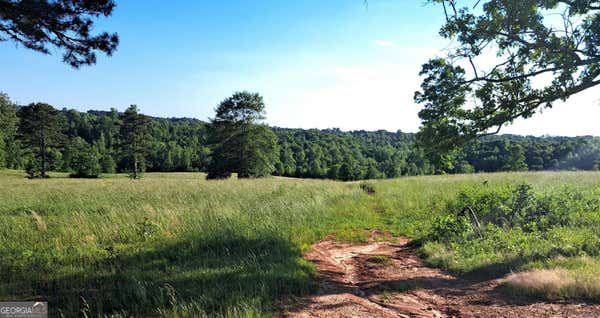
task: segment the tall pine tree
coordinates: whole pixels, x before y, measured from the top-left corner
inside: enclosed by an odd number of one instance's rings
[[[121,116],[122,124],[120,128],[120,147],[122,156],[129,166],[130,176],[134,179],[138,179],[141,177],[141,173],[145,170],[145,158],[148,141],[150,137],[149,130],[150,118],[144,115],[138,113],[138,109],[136,105],[131,105]]]
[[[49,105],[44,103],[34,103],[21,108],[17,114],[20,119],[19,128],[19,132],[22,141],[25,145],[30,147],[39,158],[39,165],[40,177],[45,178],[47,169],[48,159],[48,148],[61,145],[65,137],[63,133],[64,119],[60,112]],[[31,178],[37,176],[37,173],[30,173]],[[31,170],[27,170],[34,171],[38,169]]]
[[[222,102],[216,110],[216,116],[212,121],[209,133],[213,152],[209,166],[207,178],[212,179],[228,178],[235,171],[239,178],[262,177],[270,175],[274,170],[278,152],[279,152],[276,137],[269,127],[260,123],[265,117],[265,105],[262,97],[258,94],[244,91],[236,93]]]

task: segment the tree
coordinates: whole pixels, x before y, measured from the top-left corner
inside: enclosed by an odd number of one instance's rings
[[[367,179],[378,179],[382,178],[383,174],[379,170],[377,166],[377,162],[373,158],[369,158],[367,161],[367,169],[364,178]]]
[[[340,167],[338,172],[337,175],[340,180],[345,181],[351,181],[356,180],[355,174],[356,168],[356,166],[351,164],[352,163],[344,162]]]
[[[509,144],[508,149],[506,149],[508,153],[506,157],[505,163],[501,170],[508,171],[527,171],[528,169],[527,165],[525,162],[525,156],[523,148],[520,144]]]
[[[121,116],[122,124],[120,128],[120,144],[121,154],[129,166],[128,170],[132,179],[138,179],[141,177],[141,173],[145,170],[145,158],[146,150],[149,138],[149,128],[150,118],[144,115],[138,113],[138,109],[136,105],[131,105]]]
[[[502,127],[519,118],[528,118],[543,108],[549,108],[557,101],[564,101],[573,95],[600,84],[600,1],[594,0],[497,0],[477,1],[474,7],[459,7],[459,0],[429,0],[442,5],[447,20],[440,32],[443,37],[457,41],[457,47],[451,50],[447,57],[433,59],[423,65],[420,75],[425,76],[420,91],[415,94],[415,101],[425,105],[419,115],[424,123],[418,137],[421,143],[436,152],[447,152],[475,137],[499,133]],[[490,58],[496,61],[488,68]]]
[[[295,174],[295,169],[296,163],[293,157],[293,153],[291,147],[286,142],[280,149],[280,158],[279,163],[281,167],[278,169],[279,175],[286,175],[290,176]]]
[[[116,164],[114,159],[110,154],[106,153],[100,158],[99,163],[101,168],[101,172],[104,173],[109,173],[111,174],[116,172]]]
[[[19,126],[19,134],[23,143],[33,149],[39,158],[39,167],[40,177],[44,178],[46,177],[48,158],[48,151],[49,147],[58,146],[63,142],[65,136],[62,131],[64,124],[64,120],[60,112],[48,104],[42,103],[33,103],[22,108],[17,112],[20,119]]]
[[[15,168],[15,164],[14,162],[18,156],[17,152],[19,148],[16,138],[18,120],[16,107],[10,100],[6,94],[0,93],[0,168]]]
[[[63,50],[63,61],[75,68],[85,65],[90,65],[96,63],[96,52],[99,51],[111,56],[117,48],[119,40],[116,33],[110,34],[105,32],[95,35],[90,34],[94,24],[93,19],[102,16],[110,16],[115,6],[113,0],[24,0],[20,1],[6,0],[0,0],[0,41],[11,40],[22,45],[27,48],[46,54],[50,54],[50,47],[55,47]]]
[[[337,179],[341,179],[340,174],[339,175],[340,171],[341,165],[337,164],[334,164],[330,166],[327,173],[327,178],[335,180]]]
[[[99,161],[100,154],[80,136],[73,139],[71,147],[72,149],[73,155],[69,160],[69,167],[72,172],[69,177],[76,178],[96,178],[100,176],[101,168]]]
[[[237,172],[239,178],[262,177],[269,175],[275,170],[275,165],[279,151],[276,136],[269,127],[260,123],[265,117],[265,107],[263,99],[258,93],[243,92],[237,92],[225,100],[217,107],[215,118],[211,120],[211,124],[209,132],[209,137],[213,150],[208,170],[208,179],[228,178],[233,172]]]

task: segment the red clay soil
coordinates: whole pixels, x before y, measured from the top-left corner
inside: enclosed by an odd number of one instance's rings
[[[283,313],[283,317],[295,318],[330,317],[391,317],[440,318],[444,317],[469,318],[479,317],[486,318],[541,317],[600,318],[600,305],[580,303],[556,303],[534,302],[510,297],[497,289],[502,279],[484,280],[471,280],[458,278],[447,274],[438,269],[426,266],[409,245],[410,241],[404,238],[395,238],[396,243],[372,241],[366,244],[348,244],[327,240],[318,243],[304,256],[316,265],[318,273],[319,290],[317,294],[301,299],[291,312]]]

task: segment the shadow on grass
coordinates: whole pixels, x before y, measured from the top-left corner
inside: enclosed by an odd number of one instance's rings
[[[301,260],[299,250],[284,239],[269,236],[252,239],[229,235],[223,238],[196,240],[190,239],[170,244],[162,244],[149,250],[121,255],[114,253],[101,261],[84,266],[79,273],[39,283],[36,294],[46,298],[55,315],[61,313],[67,316],[75,316],[85,312],[95,315],[145,316],[176,312],[181,316],[193,316],[227,314],[248,310],[267,313],[292,295],[302,295],[312,292],[315,287],[311,280],[312,266]]]

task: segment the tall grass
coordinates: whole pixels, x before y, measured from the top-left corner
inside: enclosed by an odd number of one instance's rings
[[[486,266],[485,256],[471,263],[461,247],[426,241],[433,223],[439,216],[454,213],[446,209],[464,189],[481,187],[500,188],[528,181],[538,191],[557,191],[566,183],[576,190],[587,191],[600,187],[600,173],[517,173],[405,178],[401,179],[369,182],[369,191],[364,191],[358,183],[278,178],[246,180],[205,181],[201,173],[147,174],[143,180],[133,181],[121,175],[92,180],[69,179],[57,173],[49,180],[27,180],[20,172],[0,171],[0,300],[48,299],[53,315],[202,317],[270,317],[294,298],[314,291],[313,266],[302,259],[301,254],[314,242],[330,234],[342,240],[363,241],[374,228],[422,240],[426,243],[423,249],[430,261],[451,269],[468,269]],[[504,262],[508,259],[501,255],[490,262]]]
[[[48,180],[28,180],[12,173],[4,173],[0,178],[0,212],[3,221],[0,230],[0,270],[1,276],[0,295],[1,300],[43,298],[49,300],[51,308],[68,316],[83,310],[95,314],[187,316],[192,317],[206,315],[242,316],[270,315],[275,305],[291,296],[307,294],[313,287],[310,277],[313,270],[311,265],[301,259],[301,250],[320,237],[336,231],[342,234],[355,226],[370,228],[378,226],[377,215],[369,213],[360,188],[352,184],[285,179],[204,181],[202,174],[151,174],[139,181],[132,181],[122,176],[96,180],[77,180],[62,178],[58,175]]]

